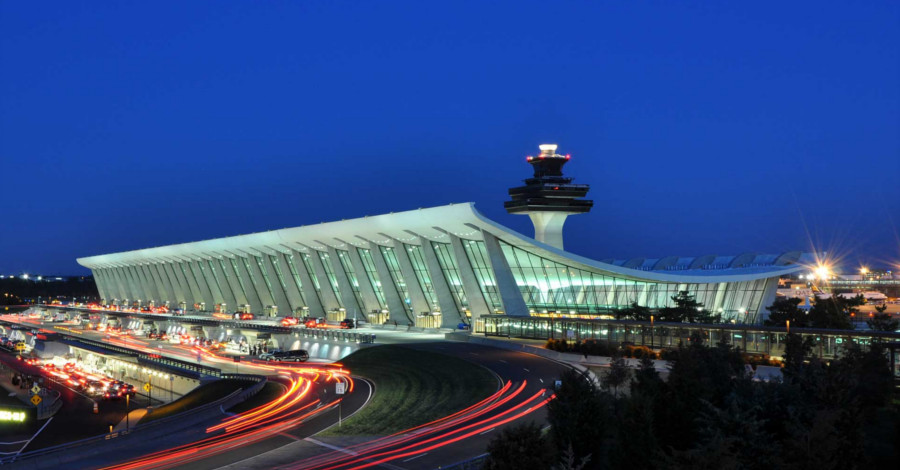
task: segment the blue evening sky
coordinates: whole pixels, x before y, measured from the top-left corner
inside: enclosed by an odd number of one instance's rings
[[[570,218],[566,226],[567,249],[596,259],[820,249],[845,257],[849,266],[900,264],[900,2],[895,1],[697,2],[357,1],[1,2],[0,20],[0,273],[83,273],[74,258],[471,200],[490,218],[531,235],[528,217],[505,214],[506,190],[531,173],[524,157],[552,141],[573,156],[566,173],[592,185],[593,212]]]

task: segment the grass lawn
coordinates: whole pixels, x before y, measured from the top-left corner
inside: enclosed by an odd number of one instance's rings
[[[283,394],[285,393],[286,389],[282,384],[272,381],[268,381],[258,393],[247,400],[232,407],[227,411],[234,413],[242,413],[253,409],[275,400]]]
[[[189,410],[206,404],[224,397],[239,389],[249,387],[254,384],[252,382],[234,379],[222,379],[202,385],[181,398],[170,403],[155,408],[142,418],[139,424],[145,424],[149,422]]]
[[[490,372],[475,364],[450,356],[417,350],[395,345],[386,345],[362,349],[340,361],[355,375],[365,377],[375,383],[375,393],[368,405],[350,418],[345,420],[341,428],[334,427],[320,435],[386,435],[425,423],[462,409],[488,396],[497,389],[497,380]]]

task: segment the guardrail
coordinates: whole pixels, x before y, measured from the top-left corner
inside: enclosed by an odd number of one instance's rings
[[[339,341],[354,342],[362,344],[370,344],[375,342],[376,335],[372,334],[350,332],[345,330],[324,329],[310,328],[300,328],[293,332],[302,335],[306,338],[312,338],[326,340]]]
[[[206,366],[195,363],[172,358],[158,354],[152,353],[148,353],[136,350],[86,338],[70,336],[66,334],[59,333],[61,336],[60,340],[68,344],[76,346],[80,344],[86,345],[95,348],[100,348],[105,350],[136,357],[142,362],[194,373],[200,375],[205,375],[219,378],[223,375],[220,369]]]
[[[37,406],[37,419],[40,420],[49,418],[56,414],[61,408],[63,404],[63,400],[61,398],[61,392],[55,390],[50,392],[56,395],[52,402],[48,404],[40,403],[42,404]]]
[[[368,344],[375,343],[375,334],[353,333],[342,330],[307,328],[303,326],[289,326],[262,324],[251,321],[243,321],[223,320],[211,318],[207,319],[165,314],[152,314],[137,312],[97,311],[88,309],[67,307],[68,309],[97,314],[113,315],[119,317],[132,317],[146,320],[179,322],[214,327],[221,327],[233,329],[247,329],[280,334],[302,333],[308,337],[330,340],[356,342],[362,344]],[[65,307],[53,307],[57,308],[67,308]]]
[[[196,418],[200,415],[211,412],[218,414],[218,407],[227,409],[251,397],[260,391],[267,381],[266,377],[247,374],[226,374],[238,378],[256,381],[253,385],[246,389],[237,390],[224,397],[196,408],[148,423],[144,425],[137,425],[129,431],[110,433],[95,436],[0,459],[0,465],[28,461],[28,468],[55,468],[65,463],[61,458],[53,459],[48,456],[62,452],[64,457],[75,457],[74,449],[83,449],[78,455],[83,455],[92,445],[105,443],[112,440],[116,440],[119,446],[128,444],[131,439],[147,439],[160,432],[165,433],[170,433],[175,429],[181,429],[195,423],[190,420],[197,421],[204,418]],[[112,449],[105,445],[101,451],[106,452]]]

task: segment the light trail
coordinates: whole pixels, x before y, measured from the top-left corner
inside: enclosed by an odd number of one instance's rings
[[[401,458],[422,453],[451,444],[520,418],[541,408],[556,396],[544,397],[545,391],[541,390],[510,408],[492,416],[479,420],[474,419],[503,405],[499,403],[471,416],[467,416],[456,424],[473,421],[463,427],[445,432],[441,432],[452,425],[428,430],[424,433],[411,436],[368,449],[351,456],[344,454],[326,460],[318,459],[308,460],[298,465],[279,467],[286,469],[303,469],[318,468],[331,470],[341,468],[365,468]],[[425,436],[432,436],[424,440],[414,442],[392,450],[381,451]],[[520,387],[515,394],[506,398],[512,399],[524,388]],[[516,412],[527,406],[525,410]]]
[[[499,391],[478,403],[467,408],[437,420],[407,429],[385,437],[346,448],[360,454],[369,455],[390,447],[400,445],[430,435],[434,435],[448,429],[476,419],[507,404],[523,392],[527,384],[523,382],[513,391],[508,394],[513,384],[508,381]],[[301,465],[281,467],[294,469],[301,468],[315,468],[336,463],[348,458],[346,454],[339,452],[332,452],[316,458],[307,459]],[[532,397],[522,403],[526,403],[535,397]],[[496,416],[491,419],[501,416],[508,411]],[[416,433],[415,431],[424,429],[424,431]],[[542,390],[539,394],[544,394]]]

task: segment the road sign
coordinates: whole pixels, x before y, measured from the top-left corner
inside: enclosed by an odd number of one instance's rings
[[[37,395],[33,395],[31,399],[31,401],[35,406],[39,405],[42,401],[42,399],[41,397]]]
[[[337,382],[336,385],[336,394],[341,395],[345,394],[345,384],[342,382]]]
[[[150,383],[145,383],[143,387],[143,389],[147,392],[149,392],[150,391],[152,387]]]
[[[36,383],[31,389],[31,391],[33,394],[37,394],[39,393],[41,389],[40,388]]]

